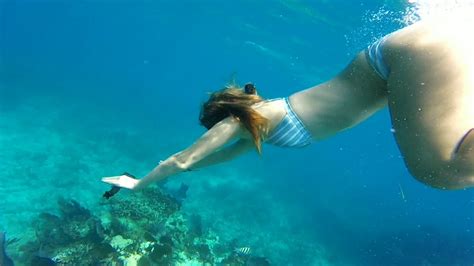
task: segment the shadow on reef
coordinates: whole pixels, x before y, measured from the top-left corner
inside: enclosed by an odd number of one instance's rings
[[[36,265],[40,262],[46,265],[188,265],[234,265],[263,266],[270,265],[267,259],[250,255],[244,256],[235,253],[231,243],[221,243],[219,237],[208,228],[204,228],[202,219],[198,214],[185,215],[180,210],[180,201],[164,193],[160,189],[151,188],[132,194],[120,195],[104,202],[99,215],[95,215],[74,200],[58,199],[58,213],[41,213],[33,223],[35,234],[35,239],[20,246],[19,258],[28,265]]]

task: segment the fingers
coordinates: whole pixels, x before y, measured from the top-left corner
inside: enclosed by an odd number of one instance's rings
[[[113,185],[117,186],[121,186],[119,184],[119,181],[118,180],[114,180],[110,179],[108,180],[102,179],[103,182]]]
[[[125,175],[118,175],[116,176],[103,177],[102,180],[107,179],[118,179],[123,176]]]
[[[106,177],[102,178],[102,181],[109,184],[115,185],[119,185],[121,176],[115,176],[111,177]]]
[[[110,181],[117,180],[120,178],[118,177],[103,177],[101,180],[104,182],[108,182]]]
[[[134,186],[138,183],[138,179],[132,178],[126,175],[120,175],[122,176],[103,177],[101,180],[106,183],[120,187],[129,189],[133,189]]]

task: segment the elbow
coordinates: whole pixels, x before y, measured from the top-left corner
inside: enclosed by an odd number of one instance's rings
[[[185,158],[184,156],[176,155],[171,157],[166,161],[170,161],[168,163],[174,167],[172,168],[174,168],[180,172],[187,171],[191,168],[193,164],[191,158]]]

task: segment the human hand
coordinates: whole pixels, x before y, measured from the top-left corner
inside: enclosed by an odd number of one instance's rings
[[[107,177],[102,178],[103,183],[104,182],[118,187],[125,188],[133,190],[136,186],[138,184],[139,180],[128,174],[122,174],[124,175]]]

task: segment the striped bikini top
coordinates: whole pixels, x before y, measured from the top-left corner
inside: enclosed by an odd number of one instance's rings
[[[280,123],[271,131],[269,135],[265,140],[265,142],[271,144],[282,147],[303,147],[309,145],[312,141],[312,137],[305,127],[302,121],[298,117],[291,107],[288,98],[282,98],[285,100],[285,104],[286,114]]]

